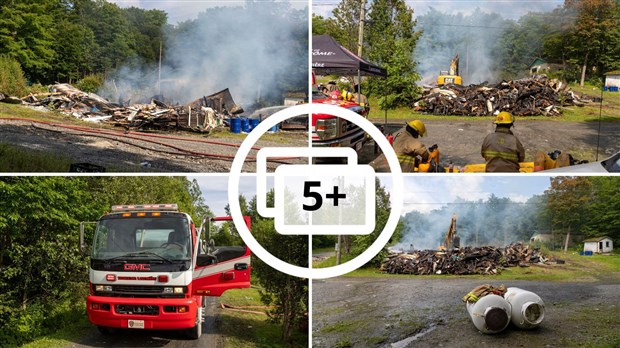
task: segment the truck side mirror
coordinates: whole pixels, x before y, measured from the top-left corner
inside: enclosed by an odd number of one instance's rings
[[[90,244],[86,243],[85,238],[85,226],[88,225],[94,225],[97,223],[95,222],[84,222],[84,221],[80,223],[80,232],[79,247],[81,252],[86,255],[90,254],[91,248]]]

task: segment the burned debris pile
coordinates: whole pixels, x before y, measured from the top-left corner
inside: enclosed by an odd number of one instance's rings
[[[393,274],[411,274],[420,275],[443,274],[455,274],[459,275],[472,274],[498,274],[502,268],[518,266],[525,267],[533,263],[544,263],[549,260],[540,253],[538,248],[532,248],[528,245],[518,243],[502,248],[497,248],[489,246],[481,247],[465,247],[448,251],[437,251],[431,250],[415,251],[407,253],[397,252],[391,252],[381,265],[381,272]]]
[[[414,110],[439,115],[485,116],[494,115],[498,112],[507,111],[517,116],[533,116],[537,115],[556,116],[561,114],[561,106],[583,106],[589,99],[579,96],[569,89],[567,84],[556,79],[550,79],[543,75],[538,75],[533,77],[510,81],[503,81],[493,86],[488,86],[486,82],[478,85],[464,86],[451,84],[425,90],[421,98],[414,103]]]
[[[186,105],[172,105],[154,98],[147,104],[135,104],[126,106],[110,102],[94,93],[86,93],[68,84],[56,84],[49,87],[49,93],[32,94],[22,99],[23,103],[35,107],[44,107],[52,110],[56,110],[86,121],[97,122],[103,122],[128,129],[147,130],[151,129],[164,130],[182,130],[204,132],[224,124],[224,119],[243,112],[242,108],[235,103],[228,89],[198,99]]]

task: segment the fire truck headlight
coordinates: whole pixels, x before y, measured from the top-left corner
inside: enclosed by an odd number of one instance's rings
[[[112,286],[106,285],[96,285],[95,287],[95,291],[100,292],[111,292],[112,290]]]
[[[183,287],[175,287],[174,289],[174,293],[177,294],[183,294],[184,292],[184,291]]]
[[[172,294],[173,292],[173,288],[171,287],[164,287],[163,290],[163,294]]]

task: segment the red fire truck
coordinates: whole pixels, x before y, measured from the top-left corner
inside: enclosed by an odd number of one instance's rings
[[[111,212],[102,216],[96,223],[90,257],[90,294],[87,298],[87,311],[89,320],[104,334],[109,334],[112,328],[180,330],[184,329],[191,338],[197,339],[201,336],[203,319],[206,303],[206,296],[220,296],[225,290],[250,287],[250,250],[246,247],[216,247],[208,241],[208,223],[206,218],[199,229],[188,214],[179,211],[176,204],[150,204],[146,205],[116,205],[111,207]],[[88,247],[85,242],[85,223],[81,223],[80,246],[84,252]],[[231,217],[216,217],[209,220],[218,221],[231,220]],[[244,217],[246,224],[250,227],[249,217]],[[206,228],[207,237],[201,236]]]
[[[369,138],[363,129],[351,122],[341,118],[332,115],[320,114],[312,114],[312,146],[319,147],[350,147],[360,152],[364,144]],[[312,103],[333,105],[345,108],[357,113],[366,118],[365,109],[355,102],[329,98],[325,97],[319,94],[312,99]]]

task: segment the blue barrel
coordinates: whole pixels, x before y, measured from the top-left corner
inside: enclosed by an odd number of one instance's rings
[[[230,124],[231,132],[234,133],[240,133],[241,131],[241,119],[239,118],[231,118],[230,120]]]
[[[273,133],[278,131],[278,124],[274,125],[274,126],[270,128],[268,132]]]
[[[251,131],[260,123],[260,119],[256,118],[258,119],[249,119],[249,130]]]
[[[249,119],[247,118],[241,118],[241,130],[246,133],[249,133],[250,129],[249,123]]]

